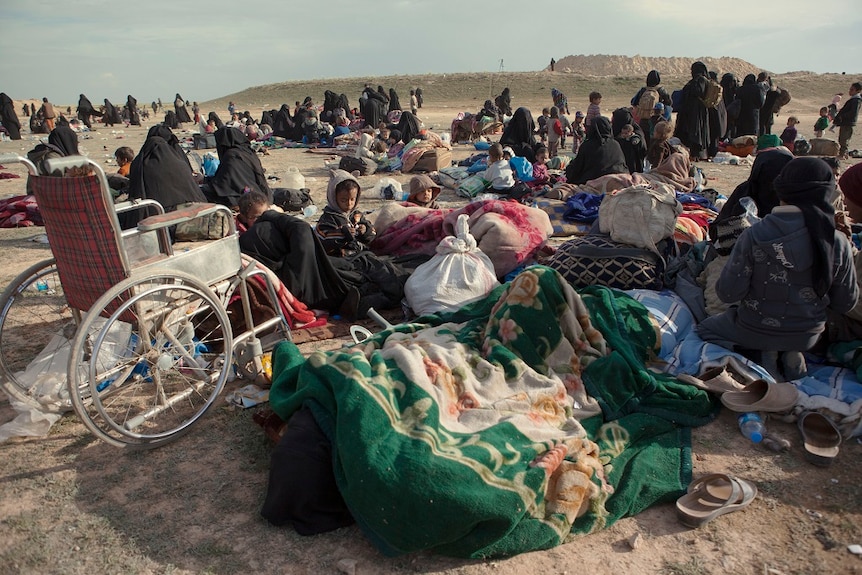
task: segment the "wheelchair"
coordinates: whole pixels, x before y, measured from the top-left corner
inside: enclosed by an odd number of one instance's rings
[[[33,163],[20,156],[1,156],[0,164],[23,163],[30,173],[28,185],[38,204],[53,257],[30,267],[13,280],[0,297],[0,379],[5,390],[16,399],[54,411],[74,410],[88,429],[100,439],[119,448],[155,448],[181,436],[212,407],[229,378],[258,378],[263,372],[262,356],[278,341],[291,338],[290,325],[282,309],[271,275],[253,260],[241,255],[234,219],[228,207],[196,203],[166,214],[159,204],[149,199],[115,205],[103,169],[96,163],[79,156],[47,160],[48,175],[38,175]],[[187,221],[219,215],[229,224],[226,236],[174,253],[168,228]],[[267,294],[275,314],[255,320],[249,294],[250,285]],[[145,217],[131,229],[122,230],[118,214],[136,212]],[[242,329],[234,334],[233,323]]]

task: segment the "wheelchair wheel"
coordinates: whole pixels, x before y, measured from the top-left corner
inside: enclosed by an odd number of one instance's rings
[[[226,310],[219,299],[206,284],[186,274],[166,270],[127,280],[115,286],[100,298],[82,321],[73,343],[69,366],[69,390],[74,408],[88,429],[108,443],[120,447],[156,447],[179,437],[212,406],[224,386],[230,370],[232,349],[232,333]],[[111,314],[104,310],[117,308]]]
[[[69,350],[75,327],[72,311],[67,304],[54,259],[48,259],[32,266],[17,276],[6,288],[0,298],[0,380],[5,391],[19,400],[35,406],[45,407],[47,402],[63,411],[71,408],[65,387],[66,364],[65,360],[56,365],[50,365],[50,357],[60,357]],[[37,357],[39,362],[35,362],[27,374],[23,372]],[[56,382],[55,386],[51,386],[50,381]]]

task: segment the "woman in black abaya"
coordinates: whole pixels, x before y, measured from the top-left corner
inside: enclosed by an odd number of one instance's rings
[[[45,164],[48,159],[79,155],[77,134],[67,125],[58,125],[55,129],[50,132],[47,143],[36,144],[35,148],[27,153],[27,157],[35,164],[40,174],[44,175],[48,174],[47,168]]]
[[[276,113],[271,126],[273,130],[272,135],[279,137],[290,139],[293,135],[295,125],[290,113],[290,109],[287,104],[283,104]]]
[[[215,111],[209,111],[207,121],[209,122],[211,119],[214,123],[216,131],[224,128],[224,124]]]
[[[376,129],[381,121],[385,120],[388,100],[380,92],[368,87],[364,92],[368,96],[364,107],[363,114],[365,121],[365,126],[369,126]]]
[[[185,104],[185,100],[181,96],[179,93],[177,93],[174,101],[175,111],[176,118],[179,123],[188,123],[192,121]]]
[[[756,78],[754,74],[749,74],[744,78],[743,83],[736,92],[736,97],[740,102],[739,107],[740,107],[738,116],[736,120],[735,136],[757,136],[759,127],[760,110],[764,103],[764,95],[757,83]]]
[[[203,202],[207,201],[193,177],[191,167],[175,136],[167,126],[159,124],[149,130],[145,141],[138,154],[131,163],[129,175],[129,199],[152,199],[162,204],[166,212],[175,210],[179,205],[189,202]]]
[[[12,99],[5,93],[0,93],[0,121],[12,140],[21,140],[20,129],[20,123],[17,116]]]
[[[403,111],[396,129],[401,135],[401,141],[406,144],[419,136],[421,129],[421,125],[419,119],[409,111]]]
[[[507,86],[495,99],[495,105],[499,108],[501,115],[512,115],[510,90]]]
[[[710,140],[708,112],[706,106],[702,100],[706,96],[708,72],[706,65],[698,61],[691,65],[691,80],[683,87],[682,92],[681,108],[678,113],[674,135],[689,149],[692,159],[706,159]]]
[[[105,109],[102,118],[103,123],[107,126],[112,126],[115,124],[120,124],[122,121],[120,117],[119,113],[115,106],[106,98],[104,100],[104,107]]]
[[[128,111],[130,124],[132,125],[139,126],[141,125],[140,118],[137,107],[137,103],[136,99],[132,96],[128,94],[127,99],[126,107]]]
[[[84,94],[80,94],[77,109],[77,117],[86,126],[90,129],[92,129],[91,122],[91,116],[100,116],[101,114],[95,110],[91,102]]]
[[[613,138],[611,122],[604,115],[593,118],[587,137],[580,146],[577,156],[569,163],[565,171],[567,183],[581,184],[604,175],[617,173],[622,174],[629,173],[625,156],[618,142]]]
[[[216,145],[220,163],[215,175],[206,179],[203,189],[209,201],[222,204],[230,207],[236,206],[245,189],[258,191],[264,194],[271,204],[273,195],[268,185],[267,180],[259,159],[251,147],[248,139],[239,129],[232,127],[226,127],[215,132]]]
[[[399,98],[397,93],[394,88],[389,88],[389,104],[388,111],[391,112],[397,110],[402,110]]]
[[[514,113],[505,128],[499,142],[504,147],[511,147],[517,156],[525,157],[530,163],[535,163],[535,150],[537,145],[534,134],[535,130],[535,125],[530,110],[525,107],[519,107]],[[508,91],[507,87],[504,92]]]

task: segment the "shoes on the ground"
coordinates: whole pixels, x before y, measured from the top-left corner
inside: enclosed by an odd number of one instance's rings
[[[800,415],[797,422],[803,441],[804,455],[809,462],[820,467],[829,467],[837,456],[842,439],[840,431],[833,421],[821,413],[814,411],[806,411]]]
[[[689,527],[697,528],[702,526],[719,516],[742,509],[747,506],[755,499],[758,490],[755,483],[723,473],[717,473],[704,476],[692,482],[689,486],[686,494],[679,498],[676,503],[677,513],[680,522]]]

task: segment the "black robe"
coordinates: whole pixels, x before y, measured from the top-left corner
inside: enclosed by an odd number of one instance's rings
[[[397,110],[402,110],[397,92],[393,88],[389,88],[389,104],[388,111],[391,112]]]
[[[776,102],[780,94],[779,90],[770,89],[767,93],[760,111],[759,120],[759,130],[758,135],[771,134],[771,130],[774,123],[774,110]]]
[[[499,142],[504,147],[511,147],[517,156],[524,157],[532,163],[535,162],[535,150],[537,146],[535,138],[535,125],[530,110],[525,107],[519,107],[514,113],[505,128]]]
[[[226,127],[215,132],[216,145],[220,163],[215,175],[206,179],[204,190],[210,201],[231,207],[235,206],[246,188],[261,192],[272,202],[273,195],[268,185],[267,180],[259,159],[251,147],[248,139],[239,129],[232,127]]]
[[[365,126],[370,126],[376,129],[381,121],[386,119],[386,115],[387,101],[385,97],[378,92],[369,87],[365,91],[367,98],[363,111],[362,110],[365,121]]]
[[[132,96],[128,94],[126,106],[128,110],[130,124],[132,125],[141,126],[140,117],[137,107],[137,103],[136,99]]]
[[[418,137],[421,129],[420,123],[417,117],[410,112],[404,111],[402,114],[396,129],[400,132],[402,141],[406,144],[417,137]]]
[[[354,115],[350,107],[348,99],[346,95],[342,93],[338,96],[337,103],[336,107],[344,110],[346,115],[348,119],[352,121],[354,119]]]
[[[175,112],[178,123],[188,123],[192,121],[192,120],[185,105],[185,101],[183,99],[180,94],[176,94],[174,105],[175,107]]]
[[[119,113],[115,106],[106,98],[104,101],[105,110],[102,116],[102,121],[107,125],[113,126],[115,124],[120,124],[122,121],[120,117]]]
[[[160,124],[150,128],[146,139],[138,154],[131,163],[129,175],[129,199],[152,199],[160,203],[166,211],[174,211],[178,205],[189,202],[206,202],[207,200],[192,177],[192,169],[176,137],[167,126]]]
[[[647,152],[647,147],[645,135],[640,125],[635,123],[630,108],[619,108],[612,113],[612,133],[619,143],[625,157],[627,167],[630,173],[642,173],[644,170],[644,162]],[[628,124],[631,125],[634,131],[633,135],[628,139],[618,138],[623,127]]]
[[[223,128],[224,124],[219,117],[216,112],[210,111],[208,114],[207,121],[212,120],[214,123],[216,129],[218,130]]]
[[[760,110],[764,102],[764,95],[757,83],[754,75],[750,74],[744,78],[743,84],[736,92],[736,96],[740,103],[739,113],[736,120],[735,135],[737,136],[758,135],[759,126]]]
[[[170,111],[165,112],[164,125],[171,129],[178,129],[180,126],[175,113],[176,112],[168,110]]]
[[[283,104],[275,114],[271,126],[273,130],[272,135],[288,139],[293,139],[295,132],[295,124],[294,119],[291,117],[289,105]]]
[[[12,99],[5,93],[0,93],[0,121],[12,140],[21,140],[20,129],[20,123],[17,116]]]
[[[706,106],[701,99],[706,96],[707,86],[707,68],[702,62],[695,62],[692,66],[692,79],[683,87],[682,92],[681,108],[678,112],[674,134],[689,150],[692,158],[706,159],[710,140],[708,112]]]
[[[91,116],[101,116],[101,114],[95,110],[91,102],[84,94],[80,94],[77,109],[77,116],[88,128],[92,128],[91,123]]]
[[[735,112],[735,115],[730,113],[731,106],[736,98],[736,94],[739,87],[738,82],[734,74],[730,73],[725,73],[722,77],[720,83],[722,87],[722,99],[725,110],[726,123],[725,131],[720,134],[720,138],[731,138],[735,136],[735,128],[738,115],[738,108]],[[738,106],[738,104],[733,104],[733,106]]]
[[[274,271],[293,295],[311,308],[337,311],[347,292],[347,286],[337,271],[312,227],[306,221],[290,215],[271,210],[263,213],[246,232],[240,236],[240,247],[242,252],[253,257]]]
[[[495,104],[500,111],[501,114],[506,115],[512,115],[510,90],[507,86],[495,99]]]
[[[338,101],[338,97],[332,90],[326,90],[324,94],[324,99],[323,108],[320,119],[325,122],[333,123],[334,117],[333,113],[337,105]]]
[[[565,170],[567,183],[581,184],[604,175],[619,173],[629,173],[623,152],[618,142],[613,138],[611,123],[606,117],[600,116],[594,118],[586,138],[581,144],[577,155],[568,165]]]

